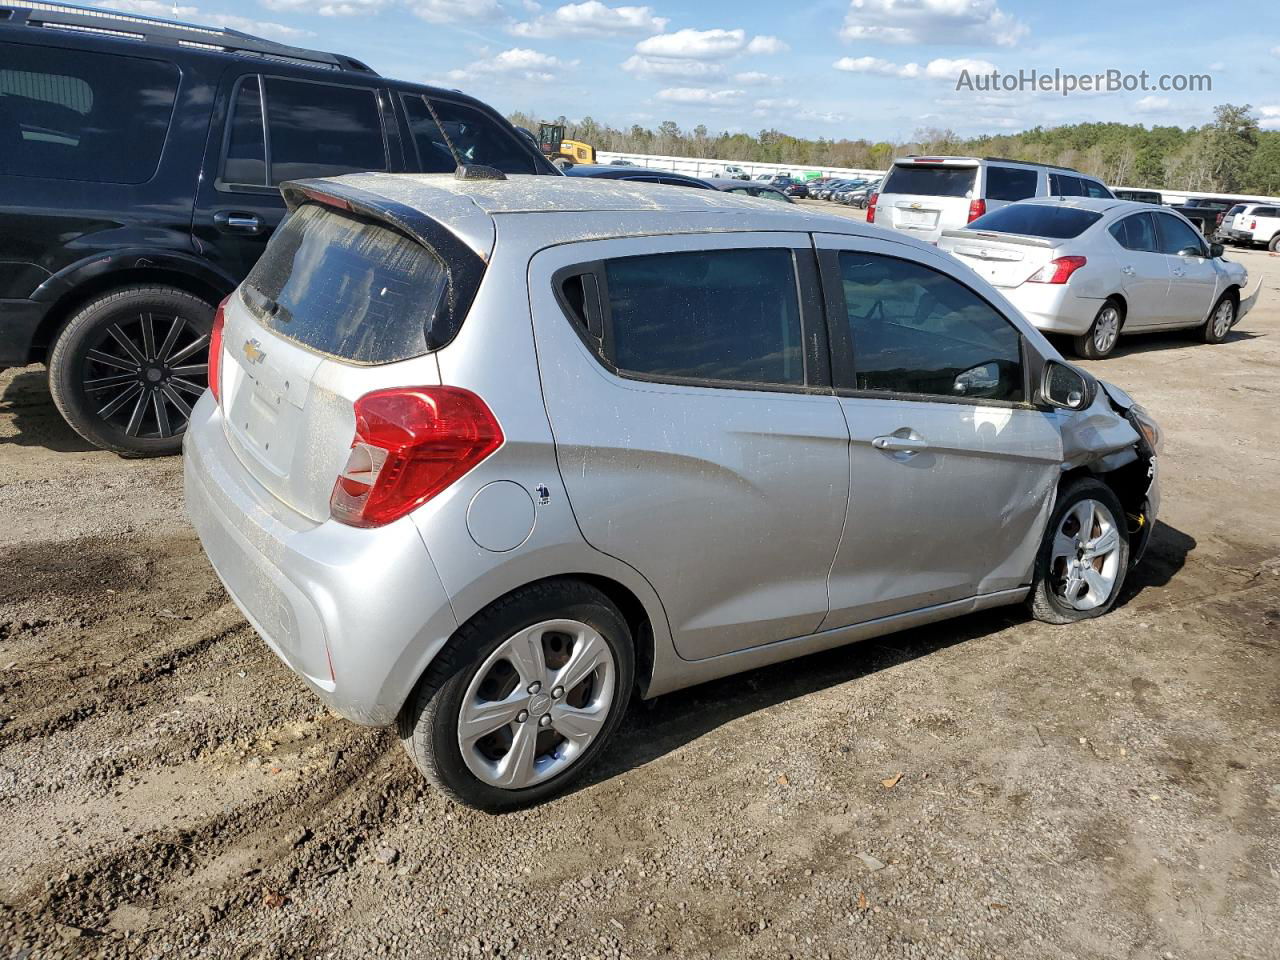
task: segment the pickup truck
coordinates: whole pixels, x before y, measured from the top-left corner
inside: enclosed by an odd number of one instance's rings
[[[1227,211],[1236,205],[1245,202],[1238,199],[1215,197],[1196,197],[1188,200],[1185,204],[1171,207],[1194,223],[1206,238],[1214,237],[1220,226]]]

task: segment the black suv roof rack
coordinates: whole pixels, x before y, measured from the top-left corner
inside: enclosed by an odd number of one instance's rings
[[[0,0],[0,24],[21,23],[31,27],[87,32],[144,42],[151,42],[224,52],[329,69],[375,74],[372,68],[358,60],[343,55],[300,48],[253,36],[233,29],[210,27],[101,8],[91,8],[65,3],[18,0],[7,2]]]

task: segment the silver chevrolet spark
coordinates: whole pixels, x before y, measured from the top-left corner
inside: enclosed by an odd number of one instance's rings
[[[997,291],[945,254],[899,233],[717,192],[573,178],[359,175],[285,185],[291,213],[248,278],[217,312],[208,391],[196,405],[184,443],[187,511],[227,591],[265,641],[333,710],[361,724],[394,724],[422,773],[463,802],[495,812],[540,801],[578,778],[618,728],[628,702],[842,644],[999,605],[1025,603],[1036,618],[1062,624],[1106,613],[1147,541],[1157,510],[1157,426],[1122,392],[1067,364]]]

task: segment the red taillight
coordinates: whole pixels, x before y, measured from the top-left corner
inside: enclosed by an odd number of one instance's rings
[[[1256,230],[1257,228],[1257,220],[1252,220],[1250,226],[1249,230]]]
[[[212,330],[210,335],[207,377],[209,388],[216,402],[220,404],[220,375],[223,331],[225,316],[225,308],[231,294],[221,301],[216,310]]]
[[[456,387],[410,387],[382,390],[364,395],[355,402],[356,430],[346,466],[336,482],[331,497],[331,515],[340,522],[356,527],[374,527],[390,523],[436,496],[499,448],[504,438],[500,426],[483,400],[472,392]]]
[[[1029,278],[1028,282],[1055,284],[1064,284],[1074,272],[1085,265],[1087,261],[1084,256],[1065,256],[1054,259],[1044,266]]]
[[[967,222],[972,222],[986,213],[986,206],[984,198],[972,199],[969,206]]]
[[[866,222],[871,223],[875,223],[876,207],[878,200],[878,193],[873,193],[868,200]]]

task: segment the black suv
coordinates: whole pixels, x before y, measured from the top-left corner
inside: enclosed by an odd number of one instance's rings
[[[0,368],[46,362],[53,399],[71,427],[92,443],[128,456],[177,452],[192,404],[206,386],[208,339],[216,306],[243,279],[287,211],[277,188],[282,181],[363,171],[452,173],[460,162],[489,165],[507,173],[560,175],[531,142],[488,106],[460,93],[389,80],[349,57],[291,47],[231,31],[50,3],[29,9],[0,3]]]

